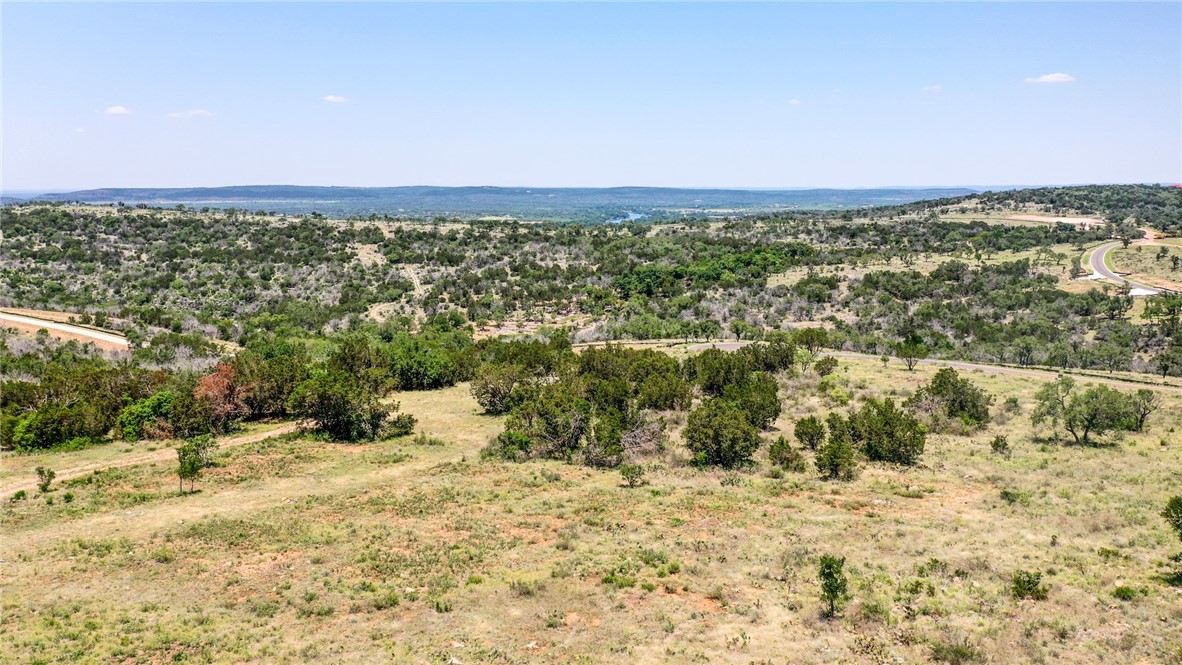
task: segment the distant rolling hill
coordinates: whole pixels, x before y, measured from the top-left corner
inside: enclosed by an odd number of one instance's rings
[[[147,204],[152,206],[231,207],[293,214],[317,212],[335,216],[367,216],[371,214],[414,217],[457,216],[467,218],[487,216],[509,216],[521,219],[553,219],[587,221],[605,221],[632,218],[665,218],[687,214],[708,214],[764,212],[779,210],[835,210],[884,205],[899,205],[920,200],[972,194],[977,190],[956,188],[810,189],[788,190],[697,189],[636,187],[594,188],[444,187],[336,187],[267,185],[202,188],[110,188],[41,195],[38,200],[101,203]]]

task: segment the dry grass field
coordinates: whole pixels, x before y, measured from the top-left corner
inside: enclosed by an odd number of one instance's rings
[[[982,372],[963,372],[999,398],[1017,397],[1020,412],[998,415],[987,430],[966,435],[931,434],[920,468],[867,465],[853,483],[821,482],[813,472],[776,474],[765,463],[744,472],[703,471],[685,465],[674,418],[667,452],[645,461],[647,485],[625,488],[619,473],[550,462],[515,464],[480,460],[479,452],[501,421],[481,414],[465,387],[397,396],[439,445],[416,444],[410,439],[345,446],[293,435],[225,448],[191,493],[179,497],[171,458],[88,474],[21,501],[2,500],[0,661],[18,663],[918,663],[1182,663],[1182,588],[1169,585],[1167,557],[1182,547],[1157,513],[1182,486],[1182,396],[1167,393],[1146,434],[1127,435],[1106,448],[1055,444],[1027,418],[1040,380]],[[792,419],[877,395],[906,396],[938,369],[845,359],[825,390],[812,375],[785,380],[779,434],[791,435]],[[846,557],[851,600],[833,620],[821,617],[816,557],[828,553]],[[1040,571],[1051,590],[1043,601],[1011,599],[1010,580],[1016,570]],[[36,461],[60,467],[118,457],[85,450]],[[989,441],[1006,434],[1014,451],[1009,457],[992,454]],[[5,456],[3,468],[28,471],[30,461]],[[1128,601],[1113,597],[1118,586],[1131,588]]]
[[[1122,273],[1130,273],[1130,278],[1146,284],[1182,291],[1182,269],[1174,270],[1172,257],[1178,257],[1182,261],[1182,245],[1174,239],[1152,243],[1136,243],[1127,248],[1117,248],[1111,251],[1107,258],[1111,266]],[[1159,252],[1164,249],[1166,254],[1159,256]]]

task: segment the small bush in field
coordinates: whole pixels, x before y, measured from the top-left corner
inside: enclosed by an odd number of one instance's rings
[[[1019,570],[1014,572],[1011,583],[1011,596],[1016,599],[1023,599],[1044,600],[1048,597],[1049,587],[1042,584],[1042,574],[1038,572],[1032,572]]]
[[[619,472],[626,483],[628,487],[637,487],[644,484],[644,469],[642,465],[636,464],[622,464],[619,468]]]
[[[800,451],[796,450],[786,438],[782,436],[769,445],[769,459],[771,463],[786,471],[800,473],[806,470],[806,462]]]
[[[409,435],[414,432],[414,429],[417,424],[417,419],[414,415],[407,413],[400,413],[389,421],[387,425],[385,434],[390,437],[397,437]]]
[[[1011,449],[1007,437],[999,435],[994,437],[990,444],[991,450],[994,454],[1008,458],[1011,454]]]
[[[56,476],[56,474],[52,469],[41,466],[36,467],[36,473],[38,477],[38,488],[41,493],[45,493],[49,491],[50,485]]]

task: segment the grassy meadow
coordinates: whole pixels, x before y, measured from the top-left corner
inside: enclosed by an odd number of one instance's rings
[[[509,463],[481,460],[480,450],[501,428],[501,419],[483,415],[465,386],[396,396],[427,435],[354,446],[314,440],[298,433],[224,447],[191,494],[179,496],[172,457],[57,480],[49,493],[2,503],[0,661],[18,663],[610,663],[1182,663],[1182,592],[1166,558],[1182,547],[1158,513],[1182,485],[1182,395],[1170,391],[1144,434],[1126,435],[1105,448],[1064,446],[1028,421],[1039,379],[981,372],[961,372],[996,396],[994,423],[979,433],[929,435],[921,466],[909,469],[864,464],[857,481],[819,481],[815,473],[772,472],[761,450],[759,467],[735,473],[691,468],[672,419],[666,451],[644,460],[645,484],[628,488],[619,473],[550,462]],[[845,359],[826,389],[812,373],[782,381],[783,412],[770,436],[791,435],[791,420],[876,396],[906,397],[938,369]],[[845,556],[850,599],[835,618],[823,617],[816,566],[820,554]],[[113,444],[102,450],[61,453],[34,460],[62,471],[138,453]],[[1011,577],[1018,570],[1041,572],[1050,592],[1044,601],[1011,598]],[[5,481],[30,469],[30,459],[4,456]],[[1009,438],[1010,456],[992,453],[990,441],[999,434]],[[1001,408],[1006,397],[1017,398],[1017,412]]]
[[[1167,239],[1153,244],[1134,244],[1127,248],[1115,248],[1109,255],[1111,264],[1118,270],[1130,273],[1131,278],[1147,284],[1173,289],[1182,289],[1182,270],[1174,270],[1172,257],[1182,257],[1182,243],[1177,239]],[[1158,255],[1164,249],[1165,255]]]

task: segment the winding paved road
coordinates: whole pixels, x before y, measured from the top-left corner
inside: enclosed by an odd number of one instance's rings
[[[1114,241],[1099,246],[1091,253],[1090,264],[1095,274],[1099,274],[1105,278],[1120,284],[1127,283],[1132,289],[1142,289],[1148,293],[1132,294],[1134,295],[1151,295],[1159,293],[1160,289],[1147,285],[1129,280],[1117,274],[1108,268],[1105,261],[1107,254],[1113,249],[1123,244],[1119,241]]]

